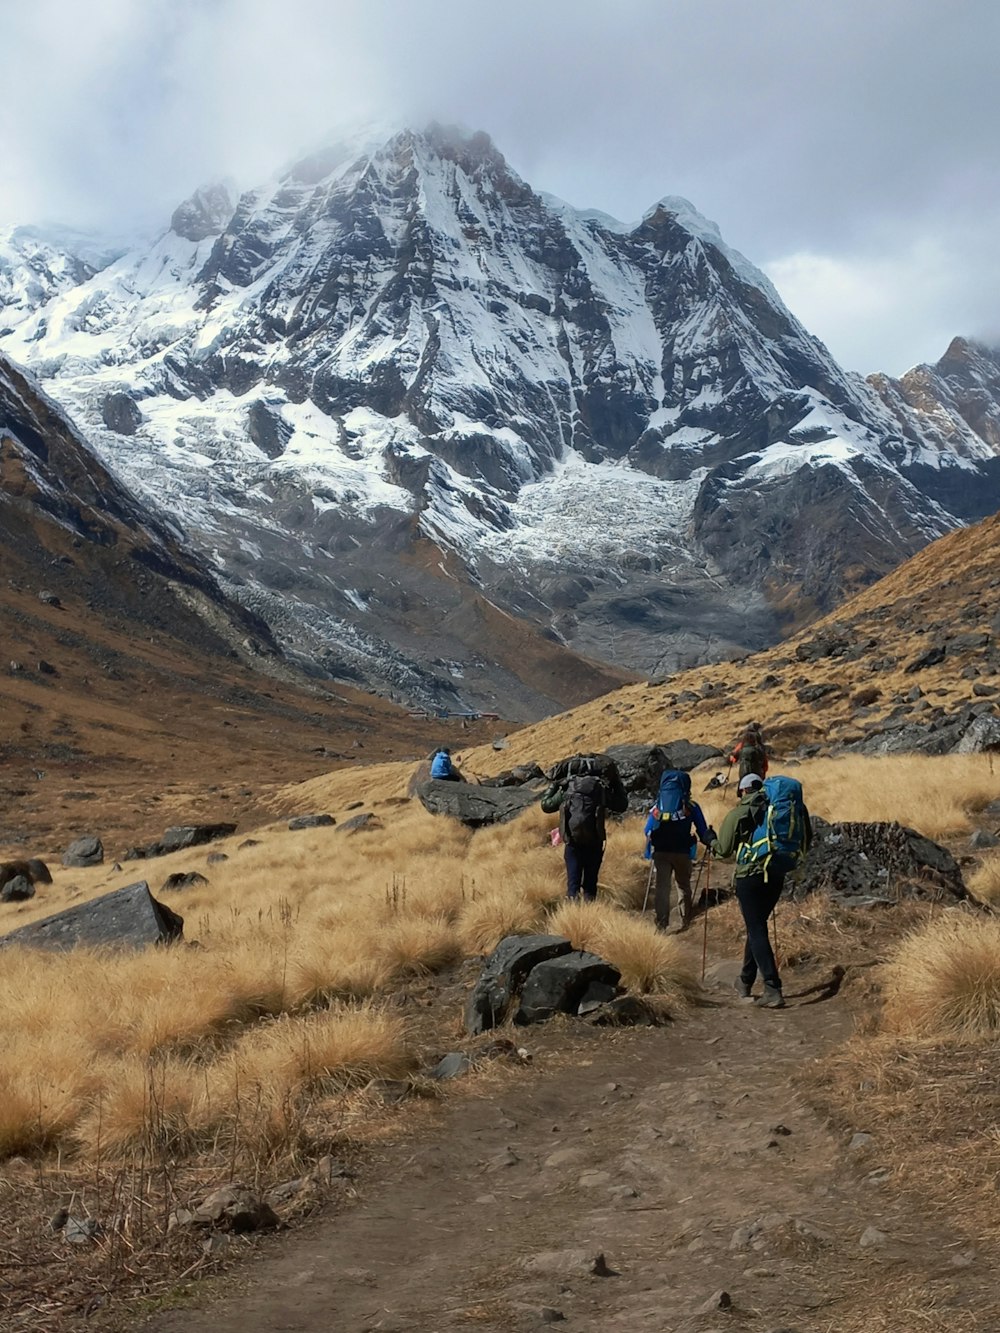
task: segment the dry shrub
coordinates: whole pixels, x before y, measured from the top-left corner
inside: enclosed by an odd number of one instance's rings
[[[621,973],[623,986],[640,993],[661,995],[678,1007],[690,1003],[699,992],[698,980],[675,938],[658,932],[652,922],[625,913],[610,904],[575,902],[566,902],[550,914],[546,927],[550,932],[570,939],[575,948],[595,953],[613,963]]]
[[[456,928],[446,918],[433,918],[402,916],[378,929],[371,942],[372,954],[386,963],[390,976],[395,979],[436,973],[456,963],[462,957],[462,948]]]
[[[995,905],[1000,899],[1000,852],[993,852],[983,858],[980,864],[967,879],[967,885],[971,893],[981,900]]]
[[[539,905],[517,894],[497,891],[467,903],[458,922],[459,935],[465,951],[472,954],[489,954],[502,939],[510,935],[531,933],[537,929],[541,912]]]
[[[882,1019],[885,1030],[898,1034],[925,1037],[952,1035],[971,1039],[1000,1029],[1000,921],[975,917],[956,911],[943,916],[908,935],[899,945],[884,970],[885,1005]]]
[[[179,1155],[191,1146],[196,1116],[195,1109],[199,1093],[197,1071],[191,1063],[174,1057],[153,1060],[135,1057],[116,1063],[108,1072],[100,1093],[80,1120],[74,1135],[75,1141],[94,1157],[115,1157],[130,1153],[144,1151],[156,1157]]]

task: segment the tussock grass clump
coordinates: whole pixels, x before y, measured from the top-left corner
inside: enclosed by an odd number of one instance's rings
[[[996,905],[1000,899],[1000,850],[984,857],[980,864],[967,879],[967,885],[971,893],[981,900]]]
[[[884,995],[883,1028],[895,1034],[920,1037],[953,1036],[972,1039],[1000,1030],[1000,921],[951,913],[911,933],[899,945],[884,970]]]
[[[494,892],[469,902],[463,911],[458,924],[460,938],[466,951],[471,954],[489,954],[507,935],[532,933],[539,927],[542,909],[527,897],[503,892]]]
[[[692,966],[675,938],[658,932],[651,921],[625,913],[611,904],[567,902],[548,915],[546,927],[551,933],[567,937],[576,948],[595,953],[613,963],[621,972],[623,985],[638,993],[662,996],[679,1008],[691,1003],[699,992],[700,986]]]

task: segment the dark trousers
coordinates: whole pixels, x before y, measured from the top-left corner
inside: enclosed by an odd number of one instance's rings
[[[576,900],[582,888],[584,900],[595,901],[597,894],[597,883],[604,852],[604,847],[586,848],[567,843],[564,854],[567,874],[567,895],[570,900]]]
[[[762,872],[736,878],[735,883],[736,893],[746,927],[747,937],[740,979],[748,986],[752,986],[759,971],[765,983],[780,990],[781,983],[769,936],[768,921],[782,893],[786,871],[772,865],[767,881]]]

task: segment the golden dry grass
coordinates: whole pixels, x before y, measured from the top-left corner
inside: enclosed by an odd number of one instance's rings
[[[1000,921],[952,910],[905,937],[884,968],[883,985],[885,1000],[882,1023],[886,1031],[905,1036],[977,1038],[1000,1030]]]
[[[659,995],[678,1009],[693,1001],[701,989],[690,960],[680,947],[676,939],[659,932],[649,918],[625,914],[612,904],[565,902],[549,915],[545,928],[551,933],[568,937],[575,947],[592,952],[612,962],[621,972],[623,985],[637,993]]]
[[[970,890],[980,900],[996,905],[1000,899],[1000,851],[994,851],[984,856],[981,862],[967,878],[967,883]]]

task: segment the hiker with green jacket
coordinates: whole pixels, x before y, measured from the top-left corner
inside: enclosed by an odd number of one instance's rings
[[[752,772],[739,780],[739,803],[727,814],[711,851],[722,859],[738,857],[734,875],[734,886],[747,932],[742,968],[736,987],[739,997],[752,1000],[752,988],[759,972],[763,976],[764,992],[755,1001],[760,1007],[784,1008],[780,976],[769,937],[768,922],[782,893],[786,875],[794,866],[796,857],[808,848],[811,838],[811,826],[798,784],[787,779],[776,780],[798,790],[794,855],[787,857],[780,854],[767,855],[762,861],[740,851],[749,848],[768,814],[769,800],[762,777]]]

